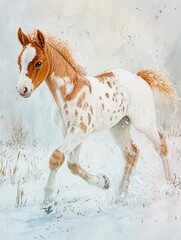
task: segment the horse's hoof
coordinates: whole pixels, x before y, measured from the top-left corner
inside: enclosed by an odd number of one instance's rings
[[[46,200],[48,201],[44,201],[41,208],[46,214],[51,214],[49,213],[53,212],[55,204],[56,205],[58,204],[54,201],[50,201]]]
[[[174,176],[172,180],[172,183],[174,187],[181,187],[181,179],[175,175]]]
[[[53,206],[49,205],[50,206],[44,207],[42,208],[46,214],[50,214],[53,210]]]
[[[173,176],[169,178],[166,179],[168,184],[171,185],[176,188],[179,187],[181,187],[181,179],[180,178],[175,175],[177,174],[173,174]]]
[[[104,175],[102,175],[103,178],[105,182],[104,185],[103,189],[108,189],[110,186],[110,182],[108,178]]]

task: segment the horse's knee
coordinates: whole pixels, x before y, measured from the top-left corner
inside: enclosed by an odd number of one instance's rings
[[[61,151],[60,152],[57,148],[52,154],[49,161],[49,165],[50,169],[55,170],[59,168],[63,163],[65,159],[64,155]]]

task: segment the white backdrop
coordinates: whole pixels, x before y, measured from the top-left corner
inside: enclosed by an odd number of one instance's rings
[[[181,48],[180,40],[181,38],[181,24],[180,20],[181,12],[181,0],[176,0],[172,1],[168,0],[104,0],[38,0],[25,1],[21,0],[0,0],[0,69],[1,73],[0,86],[0,127],[1,139],[8,136],[11,137],[13,129],[23,127],[24,134],[28,133],[27,140],[31,142],[35,140],[43,144],[50,144],[57,140],[56,128],[52,122],[50,117],[51,109],[51,97],[44,83],[38,88],[30,99],[26,99],[20,98],[16,92],[15,88],[18,78],[18,74],[17,57],[21,48],[17,40],[17,30],[20,25],[24,32],[31,32],[34,28],[38,28],[45,32],[53,34],[67,41],[71,47],[74,55],[77,60],[87,71],[88,75],[95,75],[104,70],[112,68],[123,68],[134,72],[147,67],[154,67],[166,72],[180,93],[181,87],[180,76],[181,70],[180,66]],[[159,116],[164,116],[163,108],[159,111]]]

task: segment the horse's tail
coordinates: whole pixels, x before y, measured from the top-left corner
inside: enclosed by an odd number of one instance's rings
[[[170,100],[175,103],[178,103],[180,100],[177,95],[175,89],[171,83],[163,74],[156,70],[152,70],[146,69],[144,70],[140,70],[142,71],[137,72],[137,75],[141,77],[143,79],[150,85],[151,89],[156,89],[164,95]]]

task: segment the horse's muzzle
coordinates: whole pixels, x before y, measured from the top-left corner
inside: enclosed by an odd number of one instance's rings
[[[25,98],[27,98],[31,96],[32,91],[25,93],[19,95]]]
[[[27,87],[23,86],[25,87],[17,87],[17,90],[20,95],[21,96],[25,98],[31,97],[30,96],[32,92],[32,88],[30,91]]]

